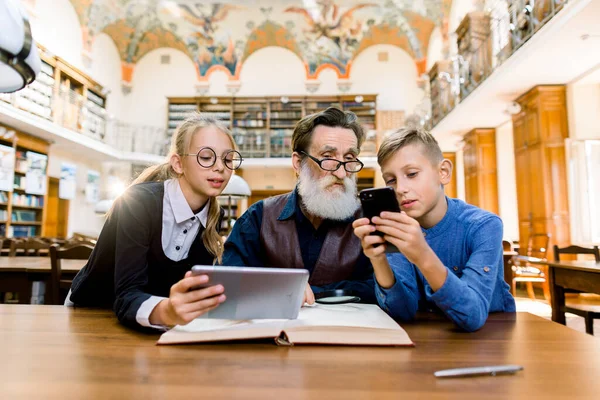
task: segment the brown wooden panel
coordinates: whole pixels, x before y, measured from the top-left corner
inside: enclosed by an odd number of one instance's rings
[[[525,144],[527,146],[531,146],[537,144],[540,140],[540,136],[538,122],[538,114],[536,109],[527,108],[527,113],[525,117],[525,135],[526,133]]]
[[[523,108],[523,113],[512,118],[515,138],[515,157],[517,176],[517,193],[519,208],[519,220],[521,231],[521,242],[526,244],[529,224],[533,233],[547,233],[551,235],[550,245],[557,244],[561,246],[570,244],[569,209],[567,190],[566,159],[564,145],[564,141],[568,136],[567,116],[565,100],[565,86],[539,86],[532,89],[517,99]]]
[[[497,172],[496,163],[496,154],[495,129],[485,128],[479,128],[473,130],[466,134],[464,139],[465,145],[463,150],[465,169],[465,187],[466,201],[483,209],[496,213],[498,213]]]
[[[516,171],[518,215],[520,221],[529,220],[531,208],[531,195],[529,189],[529,166],[528,151],[518,151],[515,155]]]
[[[513,126],[514,146],[515,150],[521,149],[525,147],[526,134],[525,133],[525,113],[521,113],[513,118]]]
[[[543,149],[539,146],[530,147],[527,155],[529,163],[529,181],[526,185],[526,193],[528,193],[531,198],[531,205],[530,214],[534,219],[539,218],[545,218],[547,214],[545,197],[547,192],[545,185],[543,151]]]
[[[444,158],[452,162],[453,166],[453,169],[451,181],[446,185],[444,189],[447,196],[453,198],[457,198],[457,182],[456,159],[456,152],[444,152],[443,154]]]

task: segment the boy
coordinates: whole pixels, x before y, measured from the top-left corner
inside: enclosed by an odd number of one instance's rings
[[[482,327],[490,312],[515,312],[515,302],[503,277],[502,222],[498,216],[456,199],[446,198],[443,186],[449,183],[452,173],[452,162],[444,159],[438,143],[430,133],[414,129],[401,129],[385,139],[378,152],[378,160],[386,185],[394,188],[402,213],[383,212],[379,217],[359,219],[353,222],[354,232],[360,239],[365,255],[371,259],[376,279],[375,290],[379,305],[394,318],[402,320],[414,319],[417,310],[439,309],[461,328],[467,331],[476,331]],[[397,246],[401,253],[385,254],[385,241]],[[384,236],[370,235],[376,230],[382,232]]]

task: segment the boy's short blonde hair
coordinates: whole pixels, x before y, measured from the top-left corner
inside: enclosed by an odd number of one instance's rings
[[[425,155],[429,158],[433,165],[436,165],[445,159],[437,141],[432,134],[422,129],[408,128],[401,128],[384,138],[377,155],[378,164],[381,166],[386,162],[397,152],[405,146],[416,143],[421,144]]]

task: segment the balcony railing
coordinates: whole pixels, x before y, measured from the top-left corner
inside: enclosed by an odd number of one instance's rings
[[[10,94],[0,93],[0,99],[18,108],[37,116],[51,121],[58,125],[107,144],[120,151],[163,155],[167,154],[170,143],[165,129],[147,126],[143,126],[125,123],[108,117],[106,110],[91,100],[70,89],[61,88],[55,96],[50,90],[47,94],[47,88],[35,81],[31,85],[20,91]]]
[[[166,129],[149,126],[145,126],[130,124],[115,120],[109,119],[106,123],[106,134],[104,138],[104,142],[117,149],[124,152],[128,152],[152,154],[164,156],[169,152],[170,140],[167,136]]]
[[[490,5],[488,12],[490,26],[488,34],[477,37],[477,31],[471,33],[470,42],[459,43],[459,54],[440,64],[448,66],[446,71],[439,71],[437,76],[441,83],[438,90],[432,91],[431,103],[436,109],[431,111],[431,127],[435,126],[461,102],[465,99],[499,67],[560,11],[568,0],[497,0]],[[473,41],[478,41],[477,47],[472,45]]]

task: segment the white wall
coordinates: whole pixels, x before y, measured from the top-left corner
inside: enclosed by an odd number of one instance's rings
[[[123,101],[124,107],[123,121],[134,124],[165,128],[167,123],[167,97],[180,96],[184,97],[196,95],[195,85],[197,81],[195,65],[187,55],[177,50],[169,48],[162,48],[151,51],[147,54],[137,63],[133,75],[131,92],[125,96]],[[161,64],[162,55],[170,55],[170,64],[166,65]]]
[[[467,13],[475,9],[475,3],[479,0],[453,0],[450,13],[449,20],[449,33],[454,33],[462,20]]]
[[[37,0],[35,7],[35,14],[31,21],[32,32],[34,39],[45,47],[51,52],[59,56],[78,68],[84,69],[82,56],[83,44],[82,35],[79,21],[76,13],[69,0]]]
[[[374,45],[361,52],[353,63],[350,76],[352,83],[352,92],[359,93],[378,94],[377,108],[383,110],[403,110],[410,114],[423,97],[423,91],[417,87],[417,70],[413,59],[404,51],[396,46],[388,45]],[[388,62],[378,62],[378,52],[388,52]]]
[[[511,241],[519,239],[519,230],[517,204],[517,192],[513,133],[512,120],[496,128],[497,177],[498,181],[499,213],[504,225],[504,238]]]
[[[94,204],[87,203],[84,190],[87,183],[87,174],[88,170],[93,170],[102,173],[102,164],[92,161],[85,157],[85,154],[77,154],[67,149],[51,146],[49,154],[48,175],[60,179],[61,165],[64,162],[77,165],[76,178],[76,198],[69,201],[68,236],[72,236],[73,232],[96,234],[100,232],[105,219],[94,212]],[[101,175],[101,185],[103,177],[105,176]]]
[[[279,47],[267,47],[257,51],[251,55],[244,61],[240,75],[240,80],[242,83],[238,96],[252,96],[260,94],[269,95],[301,95],[305,94],[305,68],[301,59],[291,51],[287,49]]]
[[[426,71],[429,71],[434,64],[439,61],[443,59],[443,46],[444,46],[442,33],[440,27],[436,27],[431,34],[427,51],[427,58]]]
[[[218,70],[211,73],[208,79],[210,85],[209,90],[209,95],[214,96],[230,96],[230,94],[227,90],[227,84],[229,80],[229,76],[225,71]]]
[[[567,86],[567,100],[569,127],[569,138],[580,139],[600,138],[600,84],[594,83],[592,84],[571,84]]]
[[[121,88],[121,62],[118,50],[112,39],[107,34],[99,34],[96,38],[92,46],[91,57],[92,55],[92,63],[90,73],[91,76],[106,89],[110,91],[107,96],[107,111],[110,116],[120,119],[122,115],[123,107],[123,94]]]
[[[317,79],[321,83],[317,91],[312,95],[336,95],[340,94],[337,85],[338,77],[337,72],[330,68],[328,68],[321,71]],[[349,92],[352,93],[358,93],[355,88],[353,84]],[[375,93],[372,90],[368,93]],[[305,77],[305,71],[304,73],[304,79]]]

